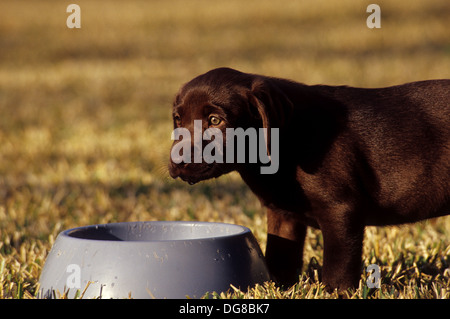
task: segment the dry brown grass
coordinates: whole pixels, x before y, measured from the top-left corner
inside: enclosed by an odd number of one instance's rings
[[[70,31],[66,26],[66,3],[58,1],[22,1],[2,0],[0,14],[0,298],[34,298],[44,260],[58,232],[64,229],[88,224],[144,220],[193,220],[230,222],[250,226],[264,250],[265,242],[265,214],[258,201],[235,174],[199,184],[192,187],[169,179],[165,168],[171,141],[170,103],[179,86],[194,76],[214,67],[229,66],[245,71],[290,78],[307,83],[343,84],[372,87],[433,78],[448,78],[450,67],[450,38],[448,30],[448,0],[395,1],[379,1],[382,11],[382,29],[370,30],[365,26],[367,2],[343,1],[271,1],[243,2],[238,0],[209,2],[200,0],[148,1],[76,1],[82,9],[82,29]],[[381,290],[367,290],[364,274],[359,289],[348,293],[353,298],[448,298],[450,293],[450,218],[442,218],[435,221],[393,228],[367,228],[364,252],[364,264],[377,263],[381,266],[383,281]],[[305,272],[298,284],[284,291],[270,283],[258,286],[245,293],[233,290],[215,297],[239,298],[335,298],[335,294],[327,294],[315,277],[322,260],[322,240],[320,232],[309,230],[305,253]]]

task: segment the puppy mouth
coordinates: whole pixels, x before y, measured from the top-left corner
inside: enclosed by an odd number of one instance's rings
[[[179,177],[182,180],[188,183],[188,184],[193,185],[201,181],[220,176],[221,175],[214,171],[214,166],[210,164],[206,165],[198,164],[191,164],[181,167],[172,163],[169,166],[169,173],[171,177],[175,179]]]

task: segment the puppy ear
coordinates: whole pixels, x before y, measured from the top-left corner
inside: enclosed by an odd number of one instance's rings
[[[263,128],[267,128],[269,130],[271,126],[270,117],[268,110],[269,109],[265,106],[269,103],[265,102],[264,103],[262,98],[256,96],[253,92],[252,92],[248,94],[248,98],[250,107],[250,113],[257,119],[262,121],[262,126]]]
[[[267,151],[270,156],[270,147],[271,135],[270,137],[271,128],[281,128],[286,126],[293,111],[293,104],[277,85],[275,84],[275,80],[270,78],[258,78],[253,82],[251,90],[248,92],[247,96],[249,103],[250,111],[256,118],[261,120],[263,129],[265,128],[265,136]]]
[[[284,127],[288,121],[293,109],[293,104],[283,92],[276,84],[276,79],[266,78],[261,79],[256,79],[253,83],[250,91],[247,96],[250,104],[250,112],[254,114],[257,113],[259,118],[262,120],[263,127],[268,129],[276,127]]]

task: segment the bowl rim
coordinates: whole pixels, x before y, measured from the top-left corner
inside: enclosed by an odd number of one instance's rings
[[[240,225],[228,223],[218,222],[192,221],[132,221],[128,222],[121,222],[98,224],[89,225],[71,228],[63,231],[57,236],[67,240],[71,240],[79,242],[86,242],[110,244],[112,243],[121,245],[126,244],[149,244],[160,243],[183,242],[213,241],[216,240],[226,240],[252,234],[251,230],[247,227]],[[160,239],[150,240],[111,240],[86,238],[71,236],[72,233],[81,230],[92,229],[107,228],[113,226],[138,225],[140,224],[145,225],[149,225],[153,224],[162,225],[201,226],[201,227],[210,226],[219,226],[236,228],[238,231],[226,234],[214,236],[204,236],[197,238]]]

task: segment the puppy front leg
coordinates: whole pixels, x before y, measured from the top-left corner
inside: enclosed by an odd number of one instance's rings
[[[323,236],[324,244],[324,257],[322,273],[322,280],[330,291],[336,288],[339,290],[344,290],[348,288],[357,287],[361,274],[361,265],[364,229],[364,224],[356,222],[350,223],[343,222],[343,219],[335,220],[320,224]]]
[[[298,281],[298,275],[301,271],[303,264],[303,250],[306,233],[306,226],[297,220],[285,214],[268,209],[267,215],[268,219],[268,231],[266,251],[266,259],[269,270],[277,283],[286,287],[292,285]]]

